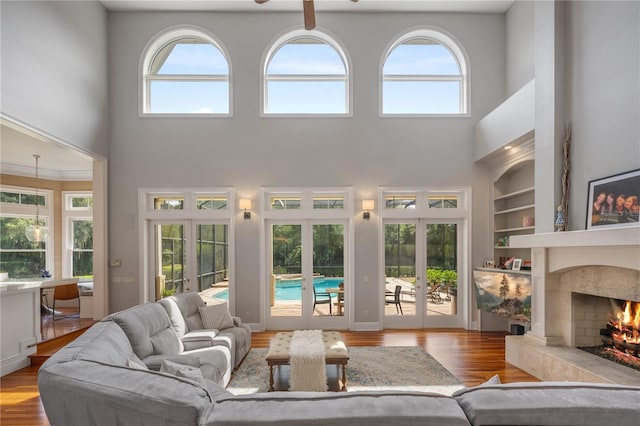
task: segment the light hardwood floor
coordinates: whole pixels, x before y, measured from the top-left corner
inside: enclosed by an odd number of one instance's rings
[[[503,383],[525,381],[538,381],[536,378],[507,363],[504,356],[504,337],[507,333],[497,332],[478,332],[455,329],[430,329],[428,330],[388,330],[372,332],[360,332],[342,331],[347,346],[419,346],[428,352],[460,380],[464,385],[471,386],[479,384],[498,373]],[[1,404],[0,425],[49,425],[40,400],[37,385],[37,371],[40,366],[31,366],[0,378],[0,400]],[[256,348],[268,347],[270,339],[276,332],[261,332],[252,334],[252,346]],[[73,335],[64,340],[73,339]],[[43,348],[44,352],[52,350]]]

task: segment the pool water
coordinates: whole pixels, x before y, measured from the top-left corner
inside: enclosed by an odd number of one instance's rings
[[[276,290],[275,297],[276,301],[297,301],[301,300],[301,280],[299,279],[292,280],[276,281]],[[338,277],[331,278],[323,277],[317,277],[313,279],[316,292],[324,292],[329,288],[338,288],[339,284],[344,282],[344,278]],[[213,296],[218,299],[228,300],[228,289]]]

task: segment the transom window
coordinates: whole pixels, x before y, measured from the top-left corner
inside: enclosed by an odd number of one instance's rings
[[[203,30],[192,28],[172,29],[157,37],[147,47],[143,62],[143,113],[158,114],[188,114],[229,115],[231,98],[229,62],[221,44]]]
[[[344,53],[335,40],[318,30],[308,31],[299,30],[290,33],[276,41],[268,53],[264,68],[264,94],[263,113],[268,114],[334,114],[342,115],[350,113],[348,62]]]
[[[465,114],[467,110],[467,63],[465,54],[455,39],[439,30],[427,28],[411,31],[401,36],[392,44],[384,58],[382,69],[382,115],[400,114],[408,115],[443,114]]]

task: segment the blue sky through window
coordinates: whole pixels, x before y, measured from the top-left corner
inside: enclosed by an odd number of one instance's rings
[[[151,85],[150,106],[153,113],[192,113],[213,114],[211,113],[225,114],[229,113],[229,82],[199,81],[153,81]]]
[[[228,64],[221,51],[214,46],[208,43],[200,43],[192,44],[179,43],[170,45],[164,48],[169,49],[174,46],[169,55],[161,66],[158,72],[159,75],[177,74],[190,75],[198,74],[203,75],[209,74],[218,75],[224,75],[228,74]]]
[[[272,75],[291,75],[295,74],[316,75],[344,75],[346,72],[342,59],[333,47],[326,44],[294,44],[290,43],[281,47],[274,55],[270,61],[267,70],[267,74]]]
[[[388,56],[384,66],[384,73],[395,75],[460,75],[460,70],[456,60],[448,49],[442,45],[424,44],[401,44],[395,48]]]

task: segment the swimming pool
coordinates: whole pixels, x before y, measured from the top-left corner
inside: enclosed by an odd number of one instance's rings
[[[301,279],[284,280],[282,281],[276,279],[276,286],[275,301],[297,301],[301,300]],[[330,278],[326,277],[314,277],[314,285],[317,292],[324,292],[329,288],[337,288],[340,283],[344,282],[344,278],[338,277],[334,277]],[[228,290],[224,290],[223,292],[219,293],[214,296],[217,299],[228,300]]]

